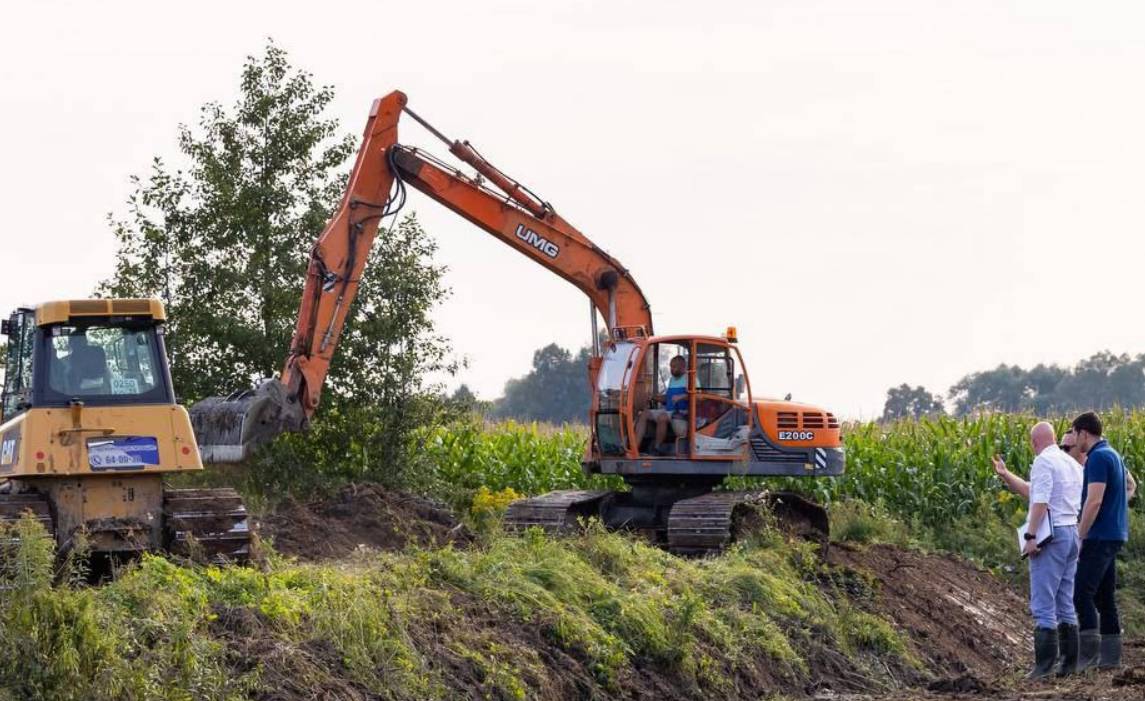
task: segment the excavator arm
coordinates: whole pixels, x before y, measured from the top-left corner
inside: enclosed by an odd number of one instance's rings
[[[643,294],[627,270],[552,210],[547,203],[534,209],[527,206],[533,199],[519,199],[507,193],[501,194],[488,187],[478,178],[471,178],[417,149],[395,144],[390,162],[399,178],[539,264],[568,281],[587,295],[607,323],[612,336],[651,335],[652,323],[649,306]],[[478,163],[492,169],[482,158]]]
[[[313,246],[293,339],[280,377],[264,380],[257,389],[201,400],[189,410],[204,463],[238,462],[282,432],[304,430],[318,405],[320,394],[381,219],[397,211],[404,199],[404,183],[410,185],[563,278],[585,293],[606,321],[612,338],[652,335],[650,305],[626,269],[558,215],[550,205],[484,159],[468,142],[451,141],[406,107],[407,97],[398,90],[374,102],[356,161],[340,206]],[[475,178],[419,150],[397,143],[397,124],[403,111],[448,145],[451,154],[477,171]]]

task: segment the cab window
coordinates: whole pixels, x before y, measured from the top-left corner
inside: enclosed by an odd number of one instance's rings
[[[631,369],[630,365],[634,358],[636,348],[635,344],[623,342],[613,344],[603,357],[601,368],[597,381],[598,411],[596,418],[596,438],[600,452],[606,455],[622,455],[625,451],[623,425],[620,412],[620,404],[623,387]]]
[[[696,392],[721,396],[731,399],[734,395],[735,379],[734,363],[728,349],[722,346],[701,343],[697,345],[696,362]]]
[[[46,376],[48,399],[74,398],[112,403],[138,401],[162,401],[166,395],[159,359],[160,353],[154,323],[133,326],[113,325],[57,326],[51,327],[46,350],[47,371]]]
[[[30,310],[22,310],[15,313],[8,321],[6,325],[8,340],[5,362],[5,372],[2,407],[3,420],[7,420],[27,407],[31,396],[32,380],[32,363],[35,333],[34,313]]]

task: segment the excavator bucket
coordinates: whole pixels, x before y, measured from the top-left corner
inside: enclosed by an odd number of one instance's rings
[[[194,404],[188,409],[203,463],[213,464],[241,462],[249,457],[256,448],[272,440],[286,430],[301,430],[305,422],[297,402],[289,398],[283,385],[278,379],[267,379],[257,389],[240,391],[224,397],[209,397]]]

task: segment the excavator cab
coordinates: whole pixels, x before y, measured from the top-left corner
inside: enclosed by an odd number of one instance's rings
[[[788,401],[754,401],[747,373],[734,337],[670,336],[610,343],[602,353],[592,415],[593,438],[586,464],[590,471],[623,475],[690,474],[692,469],[707,475],[812,476],[836,476],[843,473],[844,461],[839,422],[830,412]],[[685,359],[686,395],[671,408],[659,406],[671,379],[670,365],[673,358]],[[670,411],[668,443],[656,444],[652,422],[647,422],[642,436],[639,430],[642,412]]]
[[[601,455],[632,458],[643,456],[694,459],[738,460],[746,457],[747,438],[750,428],[750,389],[746,399],[740,399],[746,385],[736,383],[736,368],[742,366],[738,350],[724,339],[705,337],[671,337],[613,344],[604,354],[597,386],[598,406],[593,423],[596,430],[597,447]],[[658,443],[653,416],[662,418],[667,428],[666,441]],[[677,377],[672,365],[683,371]],[[644,431],[639,431],[643,417]]]

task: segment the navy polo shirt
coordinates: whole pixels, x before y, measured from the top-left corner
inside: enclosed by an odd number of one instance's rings
[[[1124,465],[1121,457],[1103,438],[1089,451],[1085,467],[1082,500],[1083,510],[1090,483],[1105,483],[1105,489],[1102,501],[1095,520],[1087,535],[1085,540],[1119,541],[1124,542],[1128,540],[1128,508]]]

